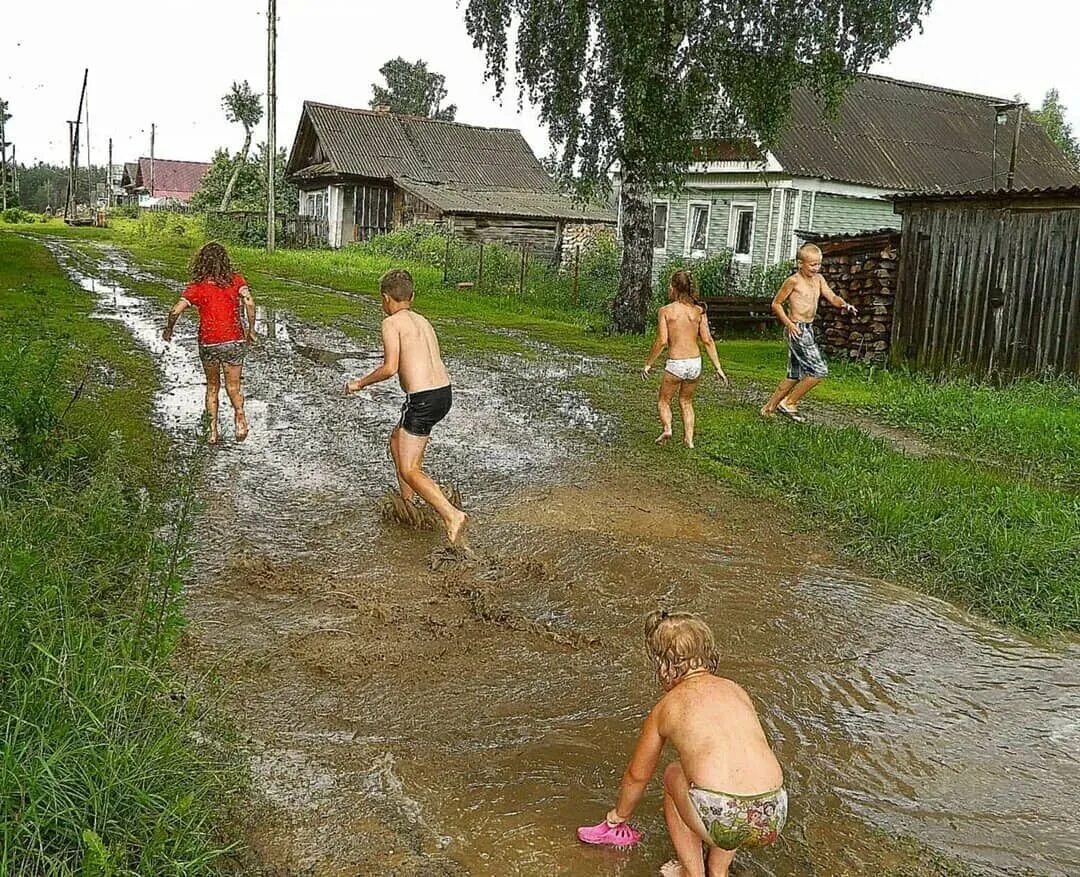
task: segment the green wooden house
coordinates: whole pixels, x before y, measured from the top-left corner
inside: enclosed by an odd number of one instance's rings
[[[1018,110],[1009,101],[872,75],[860,75],[847,92],[835,117],[829,118],[810,91],[795,92],[789,127],[775,150],[763,153],[751,144],[722,143],[700,144],[700,159],[691,166],[682,191],[655,194],[653,205],[655,266],[671,256],[703,257],[729,248],[740,266],[766,266],[792,258],[805,233],[849,233],[901,226],[889,197],[899,192],[976,190],[1005,186]],[[1022,121],[1015,177],[1016,189],[1066,186],[1080,184],[1080,175],[1036,121]]]

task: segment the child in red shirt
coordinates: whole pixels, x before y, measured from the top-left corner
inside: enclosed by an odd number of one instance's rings
[[[242,369],[247,343],[254,343],[255,302],[243,276],[234,271],[224,247],[217,242],[210,242],[199,251],[192,263],[192,282],[170,311],[163,335],[165,341],[171,341],[175,324],[181,313],[193,304],[199,312],[198,346],[207,381],[206,408],[210,421],[209,442],[214,445],[218,442],[218,404],[222,368],[225,373],[225,387],[234,411],[236,441],[243,441],[248,435],[241,385]],[[241,301],[246,313],[246,329],[241,321],[240,312]]]

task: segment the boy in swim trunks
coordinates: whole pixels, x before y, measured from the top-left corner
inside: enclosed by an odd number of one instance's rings
[[[665,743],[671,742],[680,756],[664,770],[663,813],[677,857],[660,870],[667,877],[726,877],[736,850],[763,847],[775,842],[786,821],[788,801],[780,766],[769,745],[750,697],[738,684],[715,675],[718,657],[711,629],[700,619],[691,613],[654,611],[645,618],[645,647],[657,678],[665,693],[646,718],[630,763],[623,777],[616,805],[607,814],[608,825],[617,826],[630,819],[654,772]]]
[[[646,379],[652,366],[666,345],[669,353],[658,397],[658,411],[663,433],[656,439],[656,444],[665,444],[672,435],[672,420],[671,401],[677,391],[683,420],[685,447],[694,448],[695,416],[693,398],[702,372],[702,363],[699,342],[704,345],[715,369],[717,378],[727,385],[728,380],[718,358],[715,342],[711,335],[704,305],[697,297],[692,276],[688,271],[681,269],[674,272],[670,281],[668,294],[670,303],[659,309],[657,336],[644,365],[641,376]]]
[[[851,315],[857,315],[857,309],[833,292],[820,273],[823,252],[815,245],[808,243],[799,248],[797,256],[797,271],[782,284],[772,303],[772,309],[785,328],[789,347],[788,374],[759,412],[765,417],[773,417],[777,411],[797,422],[805,422],[805,418],[798,410],[798,404],[802,397],[828,375],[828,369],[814,337],[813,326],[819,300],[822,296],[832,305]],[[789,310],[783,309],[786,300]]]
[[[381,329],[384,352],[384,363],[362,378],[348,381],[345,385],[345,396],[396,375],[406,395],[401,418],[390,437],[390,449],[394,461],[402,499],[409,503],[418,494],[439,514],[445,525],[450,543],[458,546],[463,536],[468,516],[450,502],[439,487],[422,469],[423,457],[433,427],[449,413],[452,403],[452,394],[449,375],[442,360],[438,339],[430,323],[412,309],[415,291],[412,275],[406,270],[394,269],[385,273],[380,280],[382,307],[386,316]]]

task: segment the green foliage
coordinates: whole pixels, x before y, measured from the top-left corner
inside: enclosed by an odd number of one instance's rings
[[[10,207],[0,214],[0,218],[4,222],[10,224],[38,222],[41,218],[40,215],[17,207]]]
[[[426,117],[446,121],[453,121],[456,114],[456,105],[441,106],[447,95],[444,76],[428,69],[426,62],[420,59],[413,63],[398,57],[385,62],[379,70],[386,83],[385,87],[376,83],[372,85],[373,95],[369,105],[373,108],[383,105],[389,106],[392,112]]]
[[[166,458],[161,436],[148,426],[152,367],[115,325],[89,318],[90,299],[62,276],[46,250],[33,242],[0,234],[0,712],[6,719],[0,740],[0,873],[34,875],[116,874],[211,875],[221,853],[218,832],[227,793],[237,780],[236,766],[211,745],[193,743],[203,721],[199,705],[183,694],[169,666],[182,626],[179,599],[190,526],[195,470],[191,459],[179,475],[179,487],[166,492],[152,462]]]
[[[262,94],[253,92],[247,80],[241,83],[233,81],[229,92],[222,99],[222,106],[225,112],[226,118],[229,122],[242,124],[249,138],[252,129],[257,126],[263,115]]]
[[[1080,171],[1080,144],[1065,116],[1067,108],[1060,101],[1058,89],[1050,89],[1045,95],[1041,108],[1031,113],[1032,117],[1041,124],[1053,142],[1060,147],[1075,168]]]
[[[741,269],[734,263],[731,251],[726,249],[704,258],[695,259],[678,255],[670,256],[658,271],[654,291],[654,302],[660,304],[667,303],[667,292],[671,276],[676,270],[685,269],[690,271],[697,281],[700,294],[704,296],[742,296],[756,298],[773,298],[782,283],[794,270],[794,262],[787,261],[768,266],[753,265],[747,270]]]
[[[193,195],[189,205],[194,209],[211,211],[219,208],[233,172],[239,169],[230,201],[230,209],[266,213],[267,190],[265,177],[267,162],[265,143],[259,143],[254,156],[249,156],[238,164],[224,149],[219,149],[215,154],[198,192]],[[295,214],[298,208],[298,189],[284,178],[288,155],[283,147],[279,150],[275,166],[275,200],[277,213]]]

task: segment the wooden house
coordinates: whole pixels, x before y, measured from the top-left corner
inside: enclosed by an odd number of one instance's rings
[[[813,93],[805,89],[794,92],[791,119],[775,150],[765,152],[748,143],[701,143],[682,190],[654,195],[653,206],[655,264],[670,256],[703,257],[730,248],[737,264],[764,266],[791,259],[806,234],[847,234],[900,226],[890,199],[896,193],[933,190],[986,189],[1005,186],[1017,111],[1010,101],[873,75],[860,75],[848,89],[835,115],[831,117]],[[1080,183],[1080,175],[1037,122],[1026,118],[1022,125],[1015,180],[1017,189],[1071,186]]]
[[[152,206],[164,203],[175,203],[186,204],[200,187],[203,178],[211,167],[210,163],[204,162],[182,161],[142,157],[136,163],[125,163],[120,185],[126,194],[126,201],[144,206]]]
[[[326,218],[330,245],[336,247],[363,240],[416,221],[439,222],[459,236],[476,240],[528,245],[558,251],[567,224],[614,223],[615,215],[609,208],[581,204],[561,193],[517,130],[486,128],[376,110],[356,109],[305,101],[287,167],[288,178],[300,189],[299,214]]]

